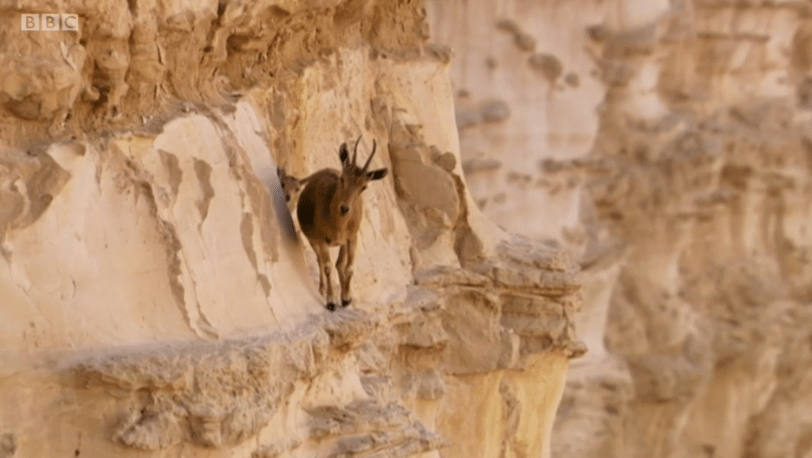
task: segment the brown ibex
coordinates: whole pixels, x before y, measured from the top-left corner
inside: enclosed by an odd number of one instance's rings
[[[329,247],[339,246],[340,250],[336,264],[341,290],[341,306],[345,307],[351,304],[351,283],[357,238],[363,215],[361,193],[366,189],[368,181],[379,180],[387,175],[387,168],[371,171],[367,170],[376,150],[376,143],[373,139],[372,152],[363,167],[356,166],[357,148],[362,137],[358,136],[350,162],[346,142],[339,147],[339,155],[342,165],[342,172],[332,169],[323,169],[311,175],[300,195],[297,207],[299,226],[315,252],[319,267],[319,292],[327,300],[326,308],[332,312],[336,308],[332,289]]]
[[[311,178],[309,177],[299,179],[292,175],[288,175],[284,169],[284,168],[277,167],[277,174],[280,182],[281,188],[285,196],[290,213],[293,214],[298,198],[298,197],[302,190],[304,185]]]

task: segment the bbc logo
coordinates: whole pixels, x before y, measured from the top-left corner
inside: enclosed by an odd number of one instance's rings
[[[21,31],[78,31],[79,25],[78,14],[21,14]]]

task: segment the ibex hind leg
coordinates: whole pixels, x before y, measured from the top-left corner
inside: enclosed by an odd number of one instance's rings
[[[326,301],[325,307],[331,312],[335,310],[336,306],[333,300],[333,292],[330,274],[331,274],[331,264],[328,246],[311,242],[311,246],[313,247],[316,254],[319,270],[319,276],[320,280],[319,289],[321,295]]]
[[[319,278],[319,294],[324,298],[326,291],[325,290],[326,286],[324,274],[324,270],[322,264],[319,247],[310,239],[307,239],[310,244],[313,251],[316,256],[318,268]]]

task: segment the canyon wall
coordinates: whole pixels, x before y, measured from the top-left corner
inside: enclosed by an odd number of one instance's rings
[[[100,456],[317,457],[327,456],[522,457],[812,457],[810,314],[810,269],[812,5],[806,1],[616,0],[541,1],[369,0],[50,2],[20,1],[0,5],[0,406],[0,457]],[[284,202],[275,169],[303,177],[323,167],[339,168],[338,146],[361,135],[360,158],[378,146],[372,164],[391,173],[365,190],[351,307],[330,314],[318,292],[315,257]],[[21,14],[76,12],[79,32],[20,31]]]
[[[552,455],[587,457],[812,457],[809,372],[810,364],[810,222],[812,152],[809,93],[812,64],[812,4],[805,1],[518,1],[436,1],[429,2],[432,43],[454,49],[450,71],[460,132],[461,157],[473,198],[483,213],[505,229],[564,247],[583,268],[583,308],[575,317],[577,329],[589,348],[587,355],[571,364],[552,436]]]
[[[498,457],[549,456],[554,416],[563,393],[569,360],[586,350],[575,334],[574,317],[581,304],[580,268],[557,243],[502,230],[479,211],[463,172],[452,84],[451,49],[428,43],[427,11],[418,0],[393,2],[371,0],[44,2],[22,0],[0,4],[0,389],[0,457],[404,457]],[[276,175],[277,166],[298,177],[339,164],[338,147],[359,137],[362,159],[378,144],[372,167],[386,167],[391,174],[368,185],[354,268],[352,306],[329,313],[316,287],[317,269],[314,256],[288,209]],[[80,31],[21,31],[22,14],[77,13]]]

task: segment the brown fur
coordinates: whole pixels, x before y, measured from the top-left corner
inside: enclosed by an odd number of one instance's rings
[[[329,247],[339,246],[340,250],[336,264],[341,290],[341,304],[346,307],[351,301],[350,285],[352,276],[357,236],[363,214],[361,194],[369,181],[382,179],[387,175],[387,169],[366,171],[375,153],[376,144],[373,140],[373,150],[363,168],[357,166],[355,162],[360,136],[356,143],[351,162],[348,157],[347,144],[343,143],[339,149],[339,156],[342,162],[342,171],[327,168],[317,172],[307,178],[307,182],[299,197],[297,211],[300,228],[308,240],[317,257],[319,265],[319,291],[326,298],[328,310],[334,310],[335,306],[332,288]]]

